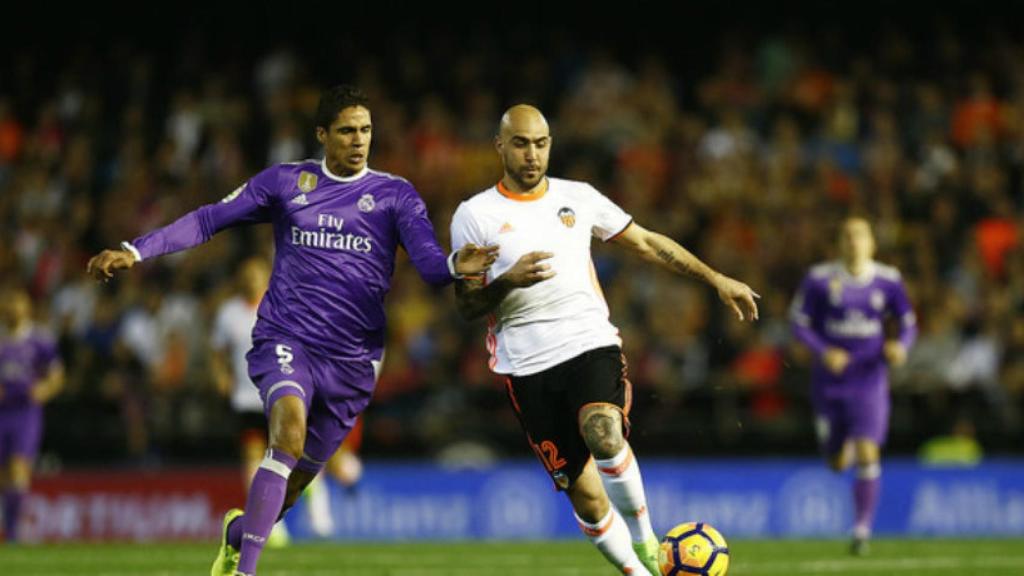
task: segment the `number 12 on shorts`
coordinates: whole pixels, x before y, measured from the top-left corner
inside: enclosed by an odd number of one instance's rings
[[[538,444],[531,442],[531,446],[549,473],[552,472],[566,465],[566,459],[559,457],[559,451],[556,445],[549,440],[545,440]]]

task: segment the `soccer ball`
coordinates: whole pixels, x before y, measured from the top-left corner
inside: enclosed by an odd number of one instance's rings
[[[725,576],[729,565],[729,553],[726,541],[718,531],[707,523],[697,522],[689,522],[677,526],[670,530],[661,541],[658,560],[661,576],[682,576],[687,575],[712,576]]]

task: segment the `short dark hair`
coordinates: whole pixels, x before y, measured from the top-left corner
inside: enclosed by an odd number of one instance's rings
[[[357,106],[361,106],[368,109],[369,98],[362,90],[354,86],[345,84],[332,87],[322,92],[318,105],[315,120],[316,126],[328,129],[340,112],[346,108]]]

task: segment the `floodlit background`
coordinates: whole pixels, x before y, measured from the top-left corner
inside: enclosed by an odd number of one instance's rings
[[[882,261],[901,268],[922,329],[906,367],[892,374],[893,407],[878,531],[889,535],[1024,535],[1024,42],[1016,8],[847,6],[791,5],[784,9],[685,3],[681,7],[511,4],[470,9],[378,2],[371,6],[253,3],[233,9],[193,4],[87,10],[6,20],[0,53],[0,280],[29,289],[40,321],[58,336],[68,379],[66,391],[48,406],[44,440],[24,527],[30,540],[203,539],[213,544],[223,509],[243,502],[238,460],[238,420],[212,384],[209,356],[212,316],[232,292],[239,263],[248,256],[272,254],[270,227],[232,229],[195,250],[146,263],[102,286],[83,275],[87,257],[222,197],[268,164],[318,156],[311,121],[321,87],[352,82],[369,92],[375,129],[370,166],[405,176],[418,188],[446,247],[450,217],[459,201],[496,183],[502,172],[491,143],[501,111],[518,101],[535,104],[548,115],[554,139],[550,174],[589,181],[642,223],[677,240],[720,270],[748,283],[763,296],[758,324],[738,324],[707,287],[666,274],[612,246],[594,246],[595,263],[626,353],[635,396],[631,442],[644,466],[656,529],[700,517],[730,536],[844,536],[850,522],[849,478],[828,473],[818,458],[808,394],[808,355],[793,345],[786,310],[807,267],[835,255],[836,223],[852,211],[870,216]],[[430,290],[403,256],[391,284],[387,362],[364,426],[365,477],[353,492],[328,482],[337,539],[579,538],[565,502],[553,492],[527,446],[499,379],[487,370],[483,326],[458,319],[451,290]],[[980,446],[982,461],[925,466],[944,452],[954,460]],[[311,535],[301,505],[289,521],[297,538]]]

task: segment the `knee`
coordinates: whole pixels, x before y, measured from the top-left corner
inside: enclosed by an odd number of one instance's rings
[[[856,477],[861,480],[873,480],[878,478],[881,473],[880,458],[880,452],[876,444],[866,442],[857,446],[855,473]]]
[[[305,428],[303,424],[292,422],[282,424],[272,443],[273,448],[284,452],[297,460],[302,457],[305,437]]]
[[[856,463],[858,467],[869,466],[878,464],[880,457],[880,450],[877,444],[869,442],[862,442],[855,445],[855,453]]]
[[[619,454],[625,446],[625,441],[622,434],[621,425],[616,417],[606,412],[597,412],[586,416],[582,425],[582,431],[584,440],[593,455],[599,459],[607,459]]]

